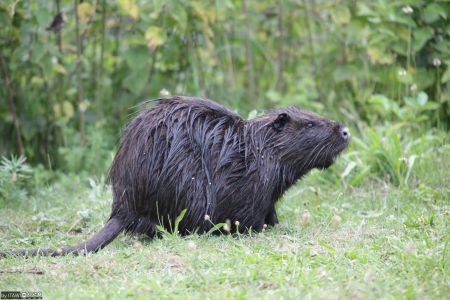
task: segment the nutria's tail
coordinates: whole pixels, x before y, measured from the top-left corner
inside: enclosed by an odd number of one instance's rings
[[[30,249],[16,250],[0,252],[0,258],[10,256],[22,256],[26,257],[35,256],[61,256],[69,254],[80,255],[84,255],[91,252],[96,252],[103,248],[107,245],[116,237],[123,231],[124,227],[120,219],[112,217],[105,225],[101,230],[88,240],[78,244],[74,246],[58,249],[43,249],[39,248],[35,249]]]

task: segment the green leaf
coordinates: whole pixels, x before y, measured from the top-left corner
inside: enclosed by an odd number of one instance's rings
[[[413,169],[414,164],[417,157],[417,155],[411,155],[408,159],[408,166],[407,173],[405,177],[405,183],[407,183],[411,173]]]
[[[412,84],[413,82],[413,77],[410,72],[402,71],[402,69],[398,69],[400,70],[397,73],[397,78],[399,82],[406,84]],[[404,72],[406,73],[401,73]]]
[[[423,27],[425,28],[420,28],[413,31],[413,35],[412,50],[415,52],[417,52],[423,48],[427,41],[433,37],[434,33],[433,29],[429,27]]]
[[[369,175],[370,171],[370,166],[366,166],[363,170],[358,173],[358,175],[353,178],[350,183],[352,186],[356,186],[360,183]]]
[[[426,102],[427,104],[428,99],[428,95],[426,93],[422,92],[420,92],[417,96],[417,104],[421,105],[419,106],[424,106],[425,104]]]
[[[386,52],[386,47],[375,47],[371,46],[367,48],[367,53],[369,57],[371,63],[376,64],[392,64],[394,61],[394,56],[391,54]]]
[[[322,245],[322,247],[327,249],[332,253],[336,252],[335,251],[335,247],[334,249],[331,245],[328,245],[325,241],[321,240],[318,241],[320,242],[318,242],[321,247]]]
[[[74,108],[72,104],[68,101],[64,101],[62,105],[62,111],[67,118],[71,119],[74,115]]]
[[[368,103],[373,104],[376,106],[378,106],[380,111],[386,111],[390,109],[391,105],[390,106],[391,100],[384,95],[380,94],[376,94],[374,95],[373,95],[369,98]]]
[[[177,217],[175,221],[175,234],[178,230],[178,228],[180,223],[184,217],[187,211],[187,209],[183,209],[179,215]]]
[[[357,77],[358,77],[359,71],[358,67],[354,65],[343,65],[345,66],[340,66],[336,68],[333,74],[334,79],[338,82],[346,81],[351,80]]]
[[[247,118],[248,119],[250,120],[256,117],[257,115],[258,117],[258,111],[254,109],[255,110],[250,111]]]
[[[58,64],[54,64],[53,67],[54,71],[59,74],[63,75],[67,75],[67,72],[63,65],[56,63]]]
[[[359,2],[356,2],[357,10],[357,15],[360,16],[375,16],[376,14],[370,5],[361,1],[357,1]]]
[[[422,17],[427,23],[432,23],[436,21],[440,18],[447,19],[447,12],[446,14],[447,9],[439,4],[437,3],[433,3],[429,5],[423,10]]]
[[[439,109],[440,107],[440,105],[438,103],[434,102],[428,102],[423,106],[422,111],[433,110]]]
[[[424,106],[427,103],[428,99],[428,95],[426,93],[422,92],[420,92],[417,97],[417,102],[420,106]]]
[[[78,9],[78,14],[80,22],[85,24],[90,21],[95,12],[95,6],[94,6],[87,2],[82,2],[84,3],[79,4]]]
[[[433,43],[433,48],[434,48],[443,54],[450,56],[450,40],[444,39],[441,40],[437,42]],[[448,30],[450,31],[450,25]]]
[[[138,68],[140,69],[135,69],[124,79],[124,83],[125,87],[129,89],[134,95],[140,95],[147,82],[149,75],[149,73],[148,68]]]
[[[349,23],[351,19],[351,14],[349,8],[345,6],[336,6],[331,12],[334,22],[340,25],[349,24]]]
[[[184,6],[179,4],[176,4],[171,6],[170,13],[171,17],[178,23],[180,32],[184,32],[186,30],[188,21],[188,17]]]
[[[344,254],[345,256],[346,257],[351,260],[354,260],[358,258],[356,257],[358,257],[356,252],[354,251],[348,251]]]
[[[145,46],[141,45],[137,45],[139,46],[133,46],[128,49],[124,54],[126,62],[131,69],[140,69],[144,67],[149,65],[150,56],[148,50]]]
[[[442,76],[441,81],[442,85],[443,84],[449,81],[450,79],[450,66],[448,66],[447,69]]]
[[[43,43],[37,42],[33,45],[33,57],[36,62],[40,62],[41,58],[45,55],[47,51],[47,47]]]
[[[52,20],[53,17],[49,11],[45,9],[39,9],[34,12],[34,15],[39,26],[39,27],[44,28],[45,28],[49,25]]]
[[[223,226],[224,228],[225,223],[217,223],[219,224],[215,224],[206,234],[208,236],[215,232],[216,231],[222,228]]]
[[[347,165],[347,166],[344,171],[341,175],[341,178],[344,178],[349,175],[352,170],[357,166],[356,162],[352,161]]]
[[[7,4],[7,8],[10,18],[13,18],[16,12],[16,8],[17,4],[21,1],[19,0],[12,0],[7,2],[9,2],[9,4]]]
[[[431,86],[434,84],[435,77],[435,73],[434,70],[429,70],[425,68],[419,68],[415,70],[417,71],[414,75],[414,81],[417,85],[418,86],[418,90],[422,90]]]
[[[118,0],[118,3],[121,9],[134,20],[137,20],[139,12],[138,7],[135,0]]]
[[[146,32],[145,35],[146,42],[149,49],[154,50],[159,46],[163,44],[166,40],[166,36],[164,31],[160,28],[155,26],[150,26]]]
[[[159,14],[163,11],[165,4],[166,6],[167,1],[165,0],[154,0],[150,2],[152,2],[152,5],[150,17],[154,19],[158,18]]]

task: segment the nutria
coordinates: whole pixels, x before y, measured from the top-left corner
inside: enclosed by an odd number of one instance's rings
[[[156,226],[160,225],[171,231],[178,215],[186,213],[177,227],[180,234],[199,233],[207,232],[216,224],[228,221],[231,225],[230,232],[251,230],[260,231],[267,225],[275,225],[278,221],[274,204],[286,190],[313,168],[325,169],[332,165],[338,155],[349,143],[349,132],[347,128],[333,121],[326,120],[316,114],[291,107],[272,111],[250,120],[245,120],[235,113],[207,99],[177,96],[172,98],[155,100],[153,107],[144,109],[127,125],[110,170],[113,197],[112,212],[109,220],[103,228],[90,239],[75,246],[59,249],[38,249],[1,252],[0,256],[15,255],[49,255],[54,256],[95,252],[107,245],[121,232],[145,234],[152,238],[157,234]]]

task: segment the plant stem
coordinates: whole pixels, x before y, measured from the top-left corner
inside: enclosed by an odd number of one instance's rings
[[[152,62],[150,68],[148,80],[146,85],[148,86],[152,83],[155,69],[156,61],[157,54],[159,47],[158,47],[153,50],[151,58],[152,56]]]
[[[284,41],[284,31],[283,8],[283,2],[280,1],[278,4],[278,32],[279,36],[278,41],[277,67],[277,90],[283,93],[284,91]]]
[[[84,100],[83,85],[81,75],[81,42],[79,28],[78,4],[78,0],[74,0],[74,5],[76,20],[76,37],[77,59],[76,67],[77,79],[77,89],[78,95],[79,111],[80,113],[79,118],[80,140],[80,144],[83,146],[85,143],[85,138],[84,121],[85,117],[84,114],[86,106]]]
[[[409,27],[408,39],[407,46],[407,70],[409,69],[410,65],[411,49],[411,41],[412,29],[410,25]]]
[[[121,82],[121,78],[117,75],[115,74],[118,74],[118,61],[117,59],[113,61],[113,68],[112,66],[113,72],[113,87],[112,94],[113,98],[115,98],[119,89],[120,84]],[[115,30],[116,30],[114,38],[114,48],[112,52],[112,56],[114,57],[118,57],[119,53],[120,44],[121,38],[120,33],[121,35],[121,27],[117,25]],[[118,24],[122,24],[122,17],[120,16],[118,18],[119,20]]]
[[[17,115],[17,111],[16,106],[14,102],[14,96],[13,91],[11,88],[11,83],[4,57],[0,49],[0,64],[5,84],[6,95],[8,103],[10,113],[12,116],[15,129],[16,136],[16,140],[20,155],[24,155],[25,153],[21,135],[21,131],[20,122]]]
[[[89,93],[92,97],[95,104],[97,103],[96,95],[98,75],[97,51],[98,38],[95,31],[93,29],[92,44],[92,72],[90,82],[90,86]],[[97,113],[97,108],[96,111]]]
[[[408,40],[407,47],[407,62],[406,71],[409,72],[410,67],[411,49],[412,30],[411,25],[409,25],[409,26]],[[408,95],[409,93],[409,84],[406,84],[405,91],[405,95]]]
[[[60,102],[59,103],[62,108],[63,98],[63,93],[64,79],[63,74],[59,73],[57,75],[57,93],[55,93],[57,98],[56,103]],[[57,56],[57,60],[58,64],[62,65],[62,61],[63,53],[62,44],[61,27],[60,29],[55,31],[56,41],[56,43],[58,48],[59,56]],[[60,4],[60,0],[55,0],[56,6],[56,13],[57,15],[61,14]]]
[[[231,90],[234,93],[236,91],[234,83],[234,77],[235,79],[234,70],[234,63],[231,48],[232,50],[232,46],[229,40],[229,31],[225,29],[224,35],[226,48],[226,53],[228,65],[228,76],[229,86]]]
[[[102,0],[102,16],[101,35],[100,54],[100,58],[98,70],[98,75],[97,80],[100,80],[100,85],[95,92],[96,96],[95,98],[96,108],[96,117],[98,121],[101,117],[102,115],[101,102],[102,104],[103,91],[102,78],[103,74],[104,62],[105,37],[106,12],[106,0]]]
[[[55,33],[56,33],[57,41],[57,45],[60,53],[62,53],[62,45],[61,30],[56,30]],[[60,7],[60,0],[55,0],[56,4],[57,14],[58,16],[61,12]]]
[[[247,64],[246,68],[247,70],[247,79],[248,93],[247,91],[248,100],[253,104],[255,104],[255,100],[257,99],[257,95],[255,87],[254,65],[253,60],[253,53],[251,47],[251,36],[250,31],[251,25],[249,21],[249,17],[247,5],[247,0],[242,0],[242,9],[244,17],[245,35],[245,49]]]
[[[313,72],[315,80],[315,85],[316,85],[320,100],[324,101],[323,96],[322,89],[318,84],[318,72],[319,70],[318,65],[316,59],[316,53],[314,45],[313,35],[311,22],[310,17],[310,13],[307,2],[306,0],[303,0],[305,11],[306,27],[308,35],[308,41],[310,49],[311,57],[311,61],[314,69]],[[316,2],[312,1],[313,8],[313,12],[315,12],[315,3]]]

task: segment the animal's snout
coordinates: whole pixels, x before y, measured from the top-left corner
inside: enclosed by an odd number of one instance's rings
[[[348,141],[350,137],[350,133],[348,127],[342,126],[340,129],[340,133],[343,139],[347,141]]]

